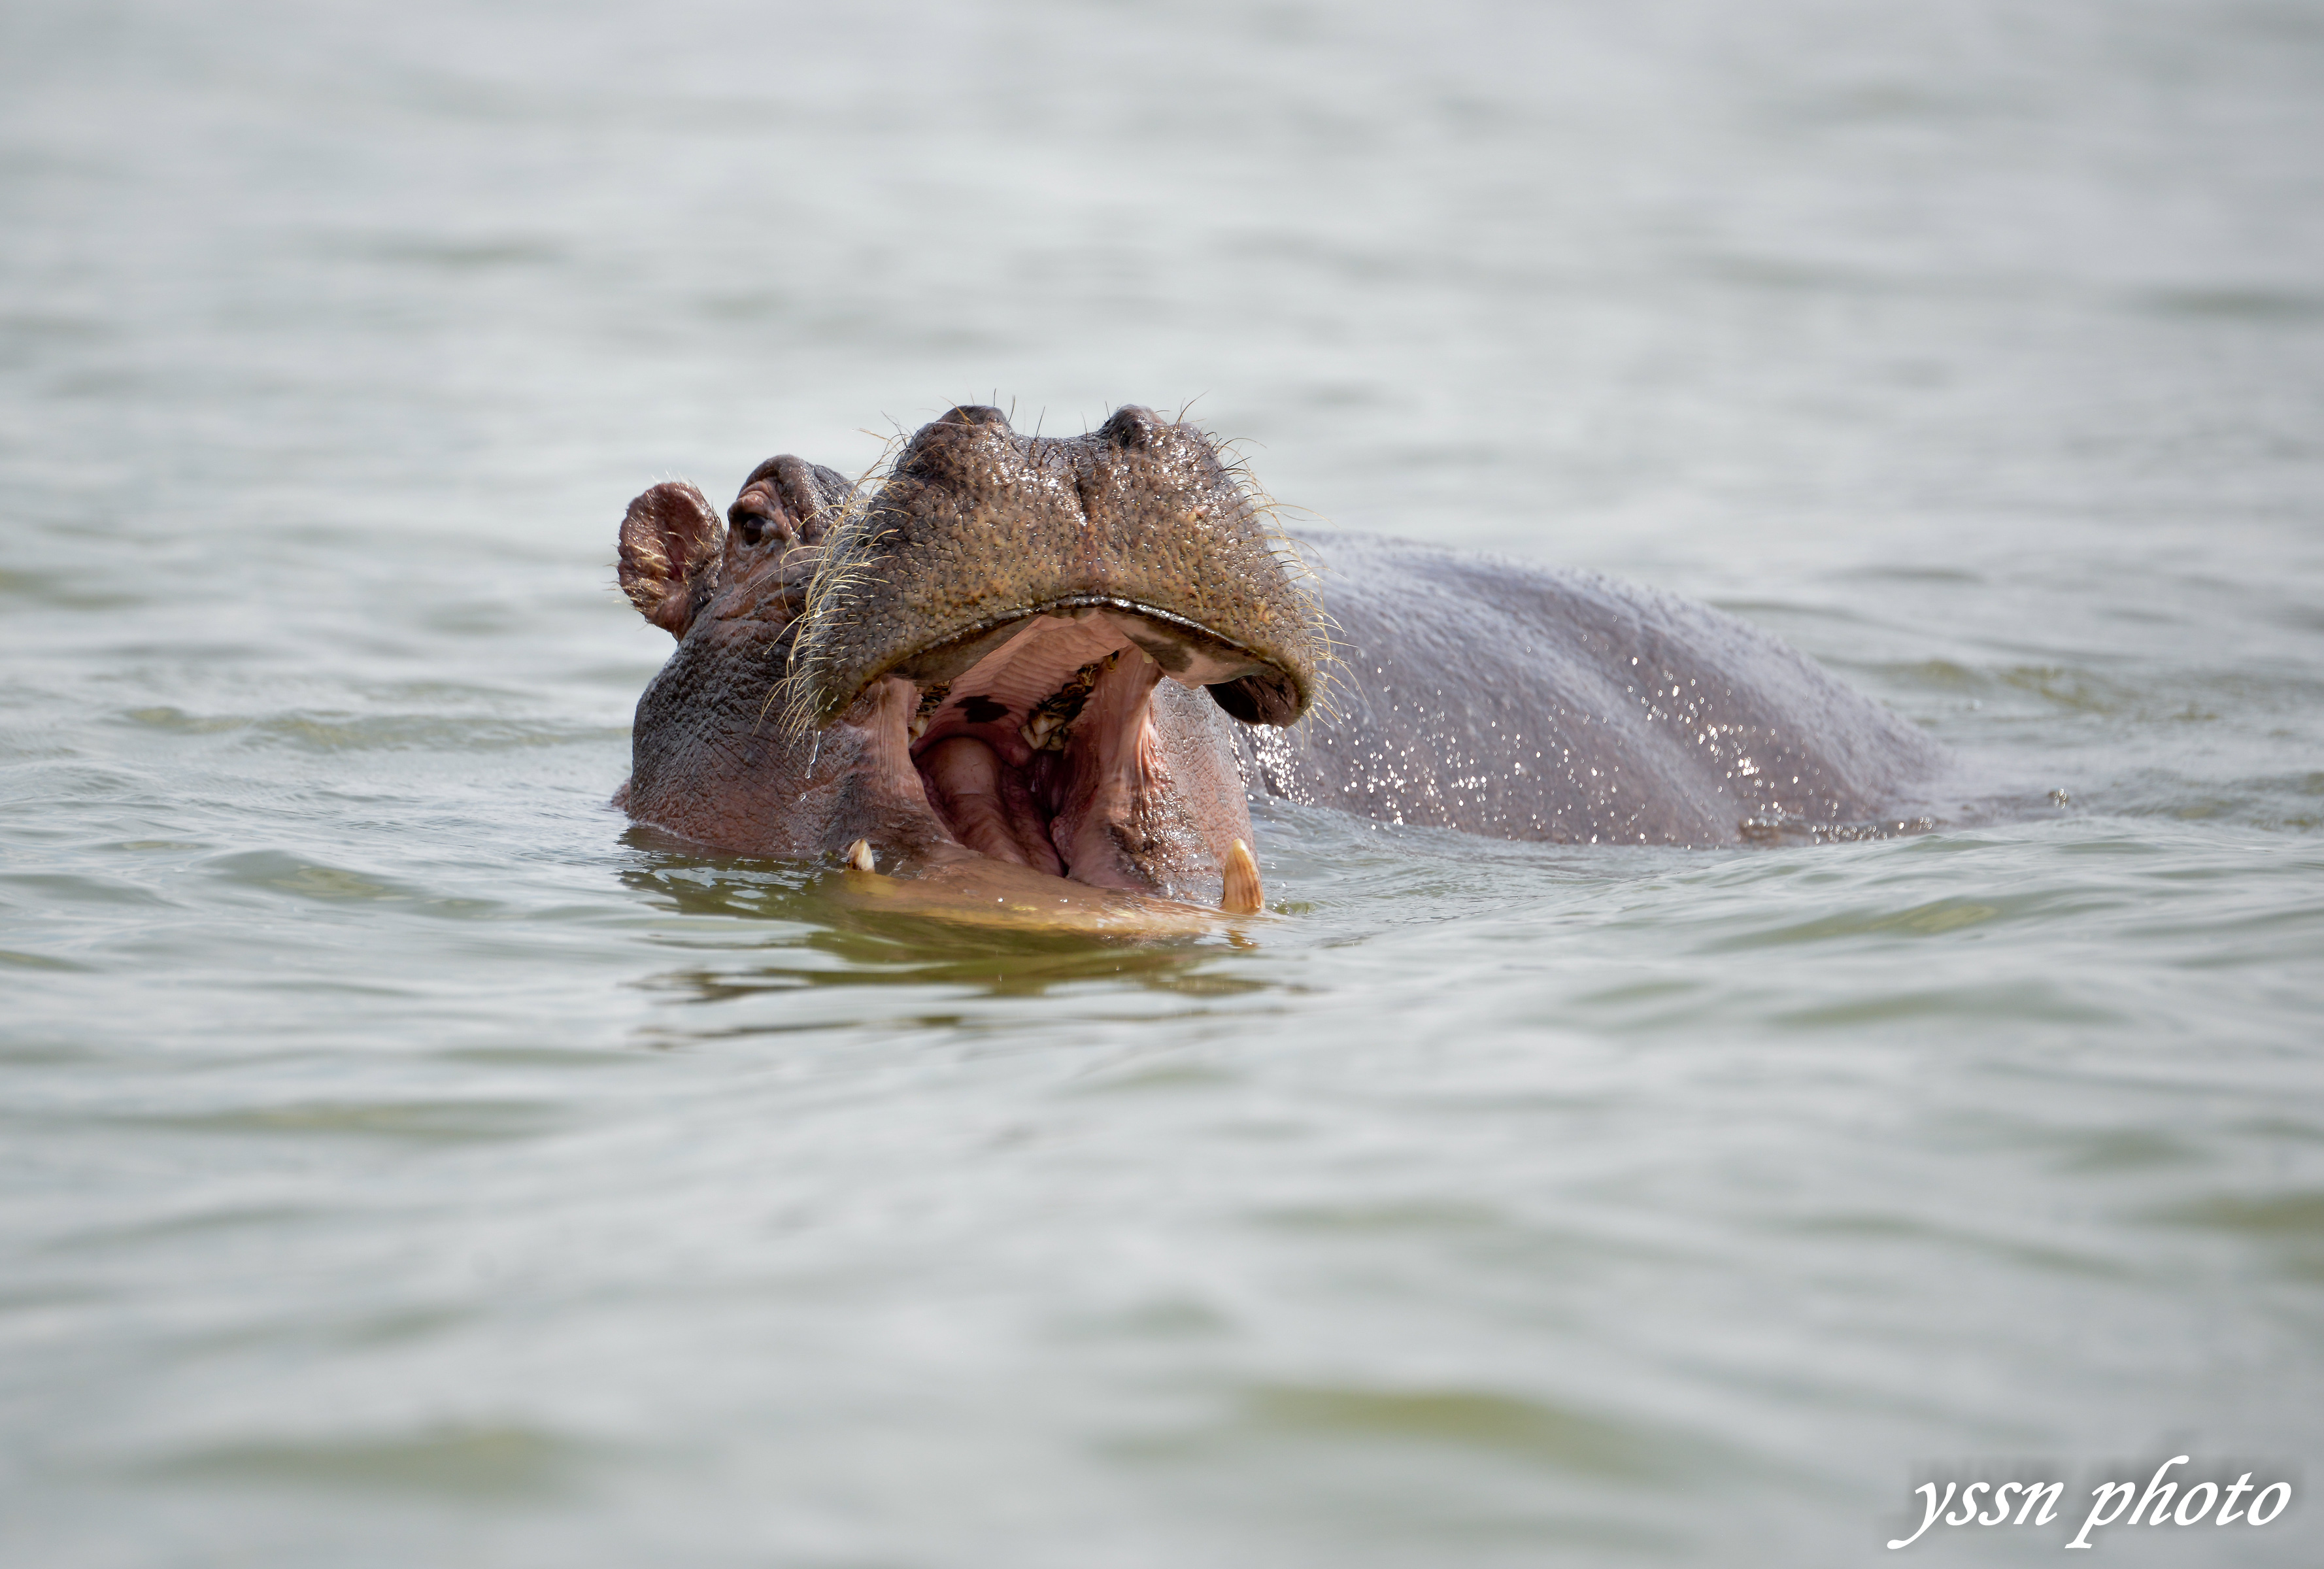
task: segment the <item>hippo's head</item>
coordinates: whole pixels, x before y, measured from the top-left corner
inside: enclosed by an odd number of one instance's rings
[[[1313,700],[1321,641],[1314,609],[1270,540],[1264,505],[1201,430],[1127,406],[1093,433],[1068,439],[1019,436],[997,409],[963,406],[918,431],[868,496],[831,471],[784,456],[760,466],[721,523],[691,485],[660,485],[636,499],[622,529],[621,582],[638,609],[680,642],[639,704],[626,805],[633,816],[732,851],[798,857],[835,856],[862,838],[883,870],[937,866],[979,855],[1086,883],[1213,902],[1234,842],[1250,833],[1227,723],[1290,725]]]

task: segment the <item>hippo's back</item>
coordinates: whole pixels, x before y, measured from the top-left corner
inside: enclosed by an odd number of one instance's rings
[[[1787,831],[1851,833],[1895,826],[1899,802],[1939,771],[1945,754],[1928,736],[1765,633],[1705,605],[1599,577],[1365,536],[1300,532],[1297,542],[1316,568],[1338,658],[1324,706],[1289,731],[1237,726],[1247,780],[1259,792],[1379,818],[1514,839],[1604,843],[1719,844]]]

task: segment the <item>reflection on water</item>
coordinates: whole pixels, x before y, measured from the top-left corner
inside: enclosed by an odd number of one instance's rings
[[[2252,4],[1532,6],[595,6],[128,5],[0,14],[0,1557],[36,1564],[1826,1564],[1883,1556],[1915,1478],[1985,1458],[2246,1454],[2289,1470],[2318,1446],[2324,1270],[2324,32],[2301,7]],[[632,704],[669,647],[612,587],[613,535],[627,496],[680,475],[721,496],[778,450],[854,471],[951,401],[1014,400],[1028,428],[1181,403],[1247,449],[1272,492],[1332,522],[1600,569],[1714,601],[1791,641],[1958,749],[1998,800],[1939,803],[1933,833],[1722,852],[1508,845],[1260,804],[1268,918],[1143,939],[967,923],[882,909],[835,872],[698,854],[613,811]],[[2102,1537],[2109,1562],[2312,1564],[2306,1506],[2224,1546],[2168,1530]],[[2011,1562],[2061,1537],[1999,1530],[1916,1549]]]
[[[1203,974],[1203,966],[1223,947],[1249,946],[1250,939],[1234,932],[1210,937],[1092,936],[1027,926],[965,925],[938,917],[867,909],[848,895],[842,872],[745,858],[663,850],[620,873],[622,883],[678,914],[748,920],[727,939],[669,938],[675,946],[734,955],[724,967],[698,966],[670,971],[641,983],[708,1003],[807,987],[921,985],[992,996],[1036,996],[1079,982],[1120,983],[1193,995],[1224,995],[1263,988],[1260,980]],[[662,842],[650,830],[631,830],[632,844]]]
[[[412,1495],[419,1498],[524,1500],[571,1491],[586,1482],[588,1448],[558,1436],[513,1427],[429,1434],[408,1438],[220,1445],[181,1454],[144,1467],[138,1480],[182,1486],[249,1486]]]

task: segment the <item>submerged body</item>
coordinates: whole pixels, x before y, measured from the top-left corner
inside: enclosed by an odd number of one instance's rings
[[[622,583],[635,605],[680,644],[640,702],[624,806],[636,818],[734,853],[844,861],[1033,898],[1065,882],[1232,909],[1257,908],[1247,796],[1258,792],[1372,817],[1521,840],[1711,844],[1791,831],[1840,836],[1907,826],[1897,813],[1943,761],[1933,742],[1771,638],[1708,607],[1604,579],[1353,535],[1273,536],[1262,499],[1201,431],[1129,407],[1084,438],[1024,438],[991,408],[962,408],[918,432],[877,491],[862,495],[833,472],[787,456],[761,466],[722,523],[692,486],[660,485],[633,501],[622,531]]]

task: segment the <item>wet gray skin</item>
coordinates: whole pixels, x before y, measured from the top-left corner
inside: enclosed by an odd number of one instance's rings
[[[1288,732],[1241,732],[1237,754],[1255,791],[1381,819],[1520,840],[1705,845],[1776,837],[1849,838],[1931,827],[1926,793],[1948,770],[1949,754],[1924,734],[1767,634],[1704,605],[1598,576],[1370,537],[1301,531],[1294,540],[1317,573],[1337,654],[1324,708]]]
[[[994,861],[1085,884],[1215,905],[1253,794],[1517,840],[1712,844],[1785,833],[1845,835],[1915,827],[1907,804],[1944,763],[1936,744],[1773,639],[1707,607],[1601,578],[1345,534],[1271,535],[1261,498],[1203,432],[1131,406],[1078,438],[1024,437],[992,408],[959,408],[916,433],[878,488],[860,496],[835,472],[783,456],[753,472],[723,524],[693,486],[659,485],[633,501],[621,534],[621,581],[635,605],[680,642],[639,703],[625,807],[636,819],[734,853],[837,860],[862,842],[881,870],[911,874]]]

